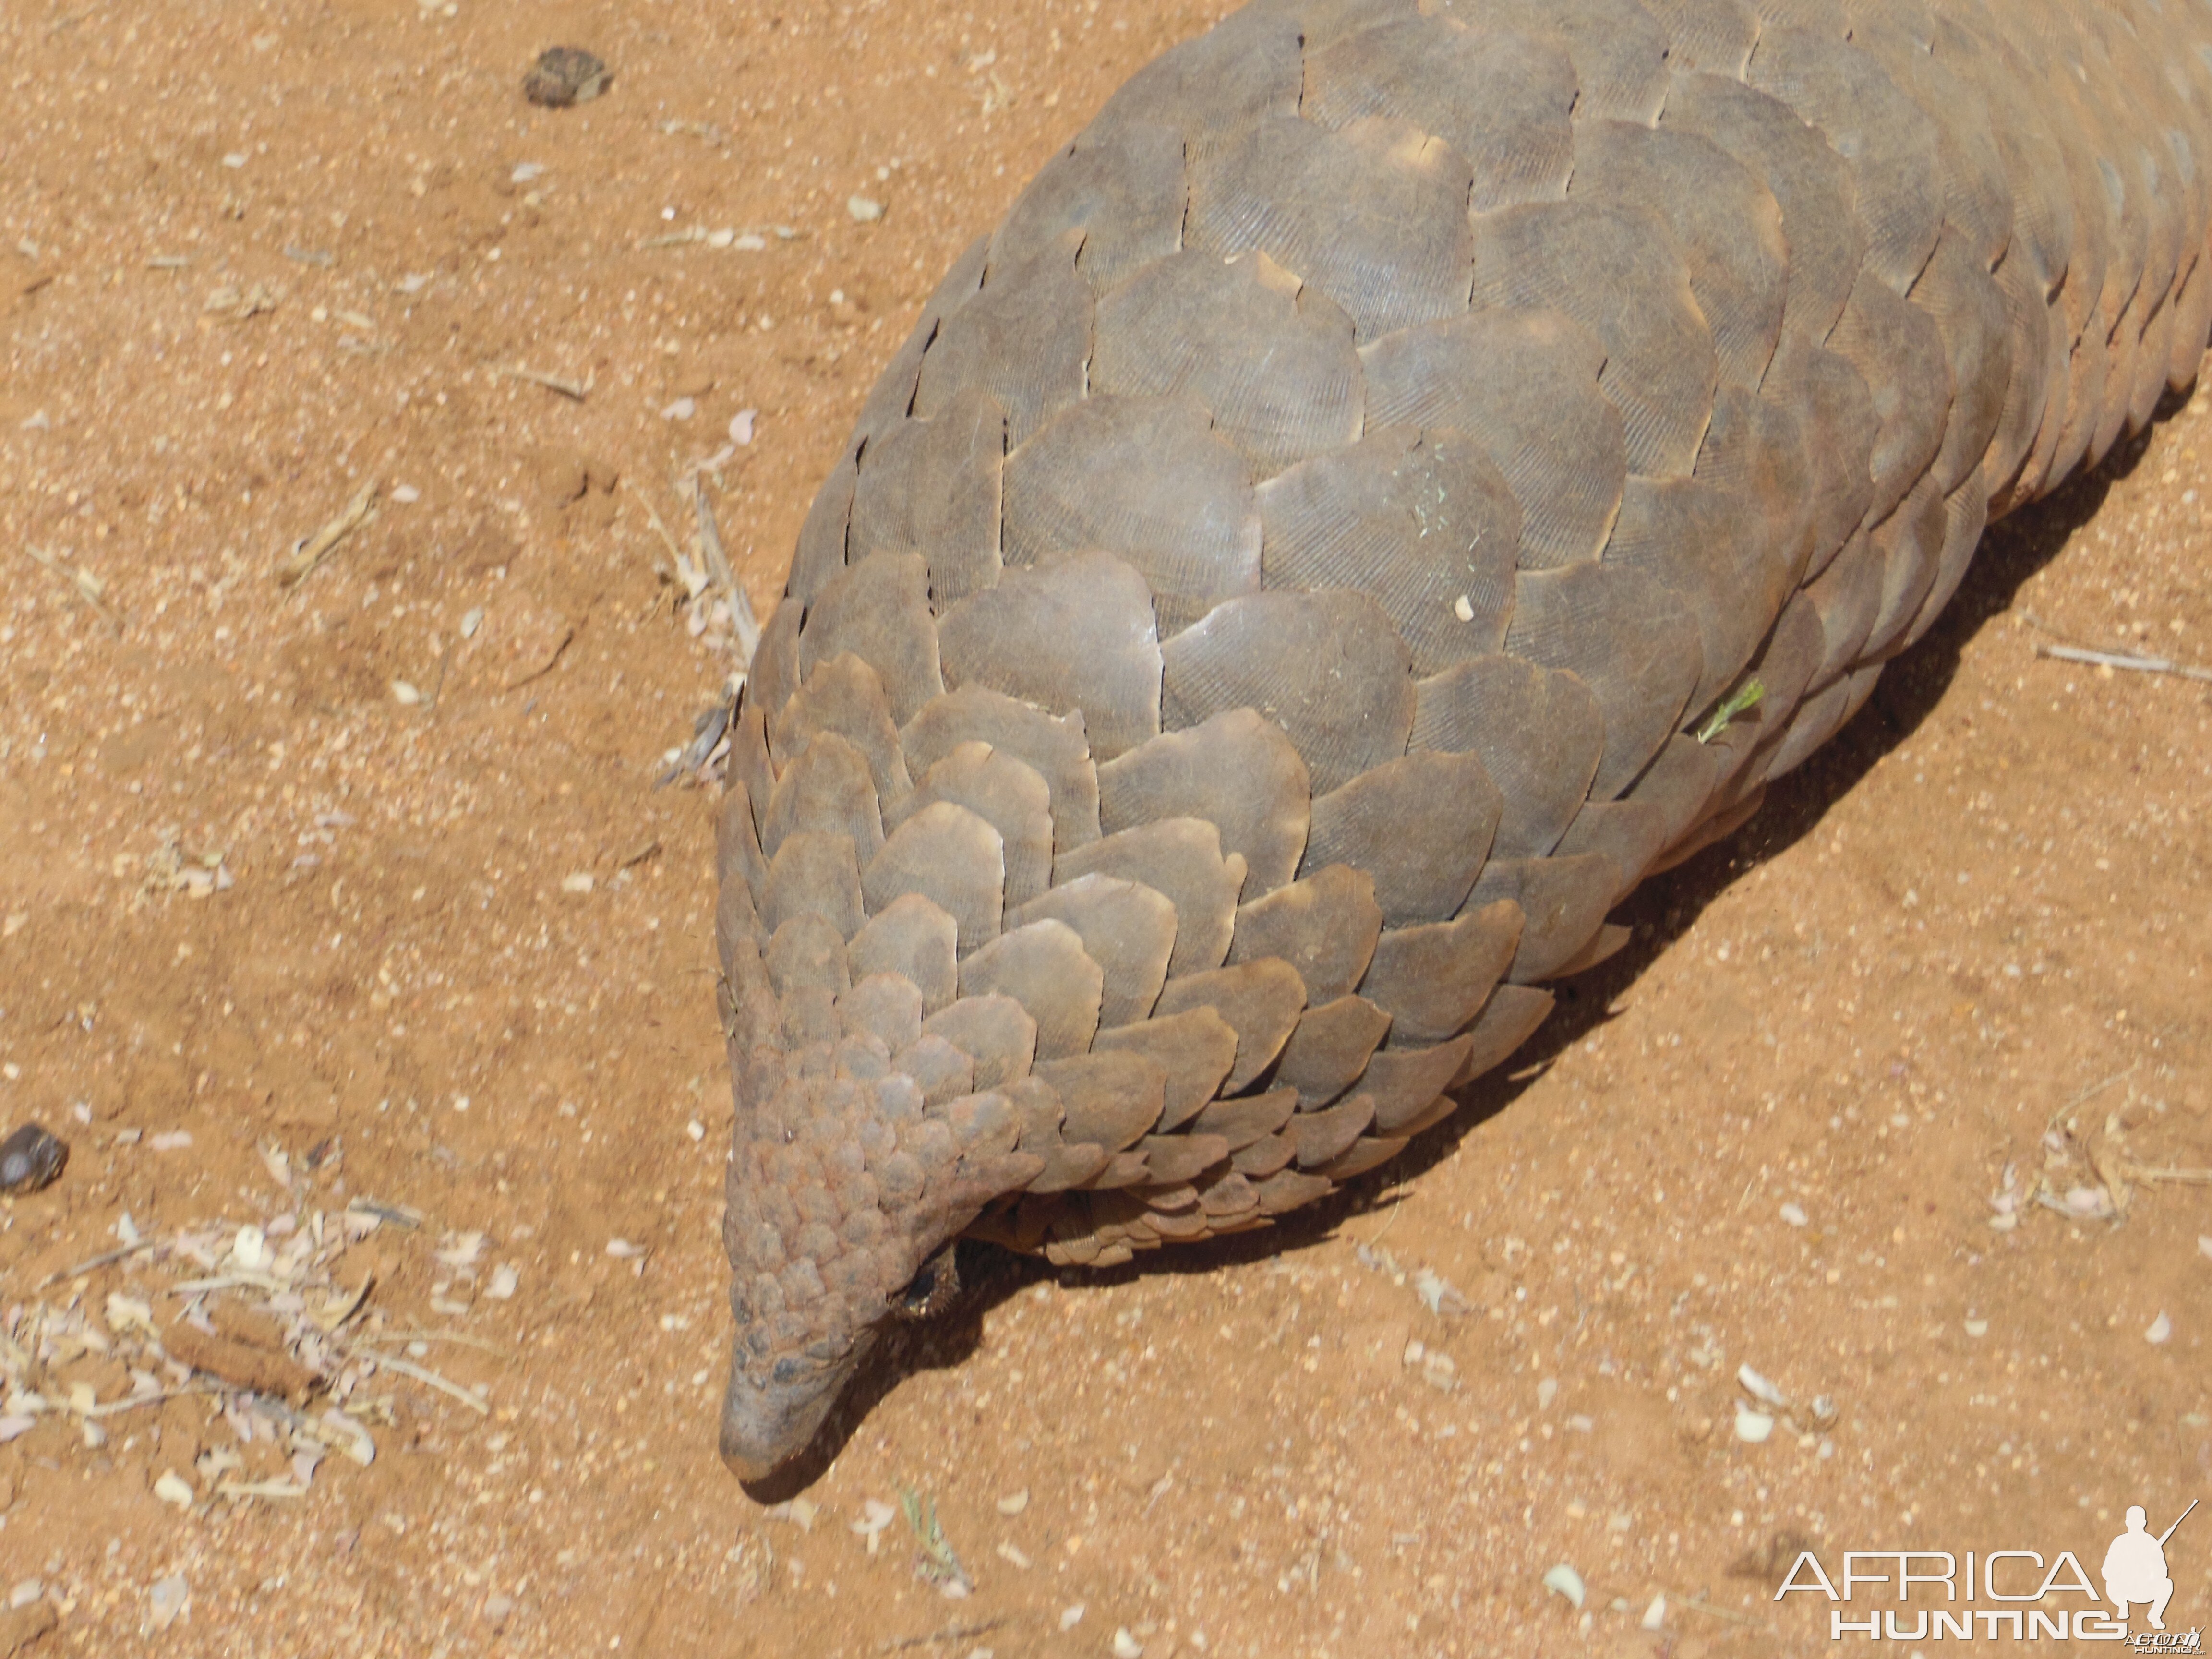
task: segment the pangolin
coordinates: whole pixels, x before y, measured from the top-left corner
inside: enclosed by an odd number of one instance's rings
[[[810,514],[738,710],[720,822],[717,935],[737,1109],[724,1229],[736,1332],[720,1446],[740,1477],[766,1476],[805,1447],[891,1317],[923,1302],[952,1240],[975,1237],[1075,1265],[1260,1226],[1389,1160],[1546,1019],[1554,982],[1622,942],[1607,915],[1641,879],[1729,830],[1851,714],[1953,596],[1986,523],[2091,465],[2194,376],[2212,316],[2212,5],[2166,0],[1260,0],[1139,71],[955,264],[867,400]]]

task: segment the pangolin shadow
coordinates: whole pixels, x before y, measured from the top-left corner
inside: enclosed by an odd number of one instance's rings
[[[1468,1131],[1505,1110],[1561,1054],[1618,1015],[1622,997],[1648,965],[1692,926],[1707,906],[1746,871],[1785,851],[1817,828],[1835,804],[1922,724],[1954,679],[1966,647],[2097,513],[2114,482],[2131,472],[2148,447],[2148,433],[2117,445],[2100,466],[2052,495],[1991,526],[1959,592],[1929,633],[1884,673],[1867,706],[1811,758],[1771,788],[1760,810],[1742,829],[1642,886],[1613,915],[1633,929],[1631,941],[1607,962],[1559,986],[1556,1012],[1504,1068],[1458,1091],[1459,1108],[1383,1167],[1258,1231],[1142,1254],[1127,1264],[1101,1270],[1064,1269],[973,1241],[960,1245],[961,1296],[940,1316],[893,1327],[805,1449],[767,1480],[744,1485],[757,1502],[776,1503],[817,1482],[879,1403],[909,1375],[963,1365],[981,1346],[985,1316],[1026,1286],[1048,1278],[1103,1285],[1162,1275],[1192,1274],[1292,1254],[1326,1244],[1346,1221],[1375,1209],[1391,1191],[1449,1157]],[[2160,420],[2186,404],[2186,392],[2160,404]]]

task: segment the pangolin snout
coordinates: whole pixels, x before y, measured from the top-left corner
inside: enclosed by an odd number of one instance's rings
[[[747,1376],[743,1331],[738,1333],[720,1421],[719,1449],[724,1463],[741,1481],[756,1482],[767,1480],[810,1444],[870,1345],[864,1337],[838,1360],[824,1365],[786,1364],[774,1367],[766,1382],[757,1383]]]

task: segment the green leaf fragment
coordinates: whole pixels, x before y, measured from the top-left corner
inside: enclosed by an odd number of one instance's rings
[[[1753,678],[1729,696],[1695,733],[1700,744],[1709,744],[1726,731],[1735,717],[1757,705],[1765,696],[1765,687],[1760,680]]]

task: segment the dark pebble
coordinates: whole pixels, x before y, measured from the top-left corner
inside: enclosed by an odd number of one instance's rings
[[[542,53],[524,81],[524,91],[531,102],[549,107],[563,107],[591,100],[605,90],[611,77],[605,63],[592,53],[574,47],[556,46]]]
[[[34,1193],[49,1185],[62,1174],[69,1158],[69,1146],[37,1123],[25,1123],[0,1142],[0,1195],[19,1196]]]

